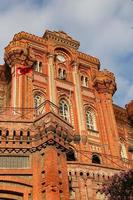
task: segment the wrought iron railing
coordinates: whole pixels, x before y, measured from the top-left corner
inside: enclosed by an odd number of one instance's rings
[[[10,107],[0,107],[0,121],[20,121],[24,120],[29,121],[29,120],[31,121],[49,112],[51,112],[57,115],[59,114],[59,108],[54,104],[48,100],[45,101],[36,108],[26,108]]]

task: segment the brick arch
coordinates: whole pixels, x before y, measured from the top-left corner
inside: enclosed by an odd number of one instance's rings
[[[98,117],[97,112],[95,108],[92,104],[86,103],[88,104],[84,104],[83,108],[84,106],[84,117],[86,124],[87,127],[86,115],[86,112],[90,110],[92,113],[93,120],[95,131],[98,129]]]
[[[33,96],[37,94],[42,95],[40,96],[44,96],[45,99],[46,97],[46,92],[39,88],[37,88],[33,90]]]
[[[67,48],[65,47],[67,46],[59,45],[55,45],[54,50],[55,54],[57,52],[64,53],[64,54],[68,59],[69,60],[73,59],[72,58],[73,53],[72,53],[71,49]]]
[[[84,76],[88,76],[89,79],[90,77],[90,76],[88,72],[84,69],[80,69],[82,70],[79,70],[80,75],[83,74]]]

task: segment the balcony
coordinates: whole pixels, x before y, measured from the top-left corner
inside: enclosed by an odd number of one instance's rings
[[[36,108],[24,108],[10,107],[6,107],[0,108],[0,122],[32,122],[37,119],[50,112],[54,113],[55,115],[59,116],[59,108],[54,104],[48,100],[47,100],[41,104]]]
[[[64,144],[65,142],[70,143],[73,139],[73,127],[59,115],[59,108],[48,100],[47,100],[44,102],[36,108],[14,108],[10,107],[6,108],[0,108],[0,144],[1,148],[5,148],[5,146],[9,148],[16,148],[20,150],[21,146],[22,143],[24,148],[28,149],[27,148],[31,151],[37,148],[42,148],[42,143],[46,144],[48,140],[52,140],[56,143],[59,143],[59,146],[63,146],[64,150],[65,148]]]

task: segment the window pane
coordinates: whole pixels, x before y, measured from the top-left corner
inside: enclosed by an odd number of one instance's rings
[[[59,108],[60,116],[64,118],[65,120],[69,121],[70,120],[69,107],[67,103],[63,100],[61,100],[59,104]]]

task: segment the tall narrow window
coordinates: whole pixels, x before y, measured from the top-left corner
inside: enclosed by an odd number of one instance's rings
[[[36,94],[34,97],[34,107],[37,108],[42,102],[42,97],[41,96]]]
[[[34,107],[36,110],[36,114],[39,115],[44,113],[45,111],[44,104],[43,106],[44,99],[42,95],[40,94],[36,94],[34,97]]]
[[[96,130],[96,122],[95,113],[90,107],[86,112],[86,120],[87,128],[92,130]]]
[[[89,78],[85,77],[85,85],[87,88],[88,84],[88,79]]]
[[[66,80],[66,70],[62,68],[59,68],[58,71],[58,78],[64,80]]]
[[[81,78],[81,85],[85,87],[88,87],[88,77],[82,75]]]
[[[34,64],[34,70],[41,73],[42,71],[42,62],[38,61],[37,60]]]
[[[122,160],[126,161],[128,159],[127,154],[126,147],[124,143],[121,143],[121,153],[120,151]]]
[[[70,117],[69,106],[67,102],[63,99],[59,102],[59,108],[60,116],[67,121],[70,122]]]

